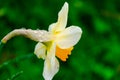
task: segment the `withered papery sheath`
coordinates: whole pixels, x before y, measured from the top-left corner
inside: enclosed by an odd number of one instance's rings
[[[53,40],[52,39],[52,37],[50,33],[44,30],[38,30],[24,29],[16,29],[12,31],[5,36],[1,41],[3,43],[5,43],[13,37],[20,35],[24,36],[32,40],[39,42],[45,42]]]

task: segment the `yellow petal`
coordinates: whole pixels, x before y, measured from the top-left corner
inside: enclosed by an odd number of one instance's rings
[[[59,63],[57,59],[55,57],[55,51],[56,45],[54,43],[50,46],[50,50],[48,50],[46,59],[45,60],[44,65],[43,76],[45,79],[46,80],[52,80],[52,79],[57,72],[58,72],[59,68]]]
[[[67,61],[65,60],[69,57],[67,56],[70,55],[72,50],[73,50],[73,47],[68,48],[66,49],[62,49],[57,46],[56,49],[56,56],[63,61]]]
[[[68,4],[69,3],[65,2],[62,8],[58,14],[58,21],[57,22],[50,25],[49,27],[49,31],[52,32],[59,32],[65,29],[67,23],[68,9]]]
[[[76,45],[79,40],[80,40],[82,32],[81,28],[80,28],[76,26],[72,26],[67,28],[66,29],[57,35],[56,36],[56,40],[55,40],[57,45],[61,48],[64,49],[69,48],[75,45],[75,43]]]
[[[46,57],[46,46],[39,42],[35,47],[34,54],[39,58],[45,59]]]

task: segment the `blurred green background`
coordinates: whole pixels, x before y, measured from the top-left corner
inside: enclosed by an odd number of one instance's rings
[[[83,32],[81,40],[79,42],[74,48],[71,55],[67,61],[68,62],[63,62],[59,60],[60,62],[60,69],[53,79],[54,80],[109,80],[120,80],[120,37],[119,39],[120,31],[120,0],[66,0],[68,3],[69,3],[69,7],[68,26],[73,25],[79,26],[82,28]],[[0,39],[2,39],[6,34],[15,29],[21,28],[34,29],[42,29],[47,30],[49,25],[57,21],[57,15],[59,11],[63,5],[65,1],[65,0],[4,0],[0,0]],[[12,38],[7,44],[5,44],[0,53],[0,80],[44,80],[42,74],[44,61],[42,59],[38,59],[33,53],[36,42],[30,40],[21,36],[20,36]]]

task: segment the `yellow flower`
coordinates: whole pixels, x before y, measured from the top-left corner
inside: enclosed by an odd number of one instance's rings
[[[45,59],[44,66],[43,75],[45,79],[46,80],[51,80],[56,73],[58,72],[59,68],[59,63],[55,56],[56,56],[63,61],[67,61],[65,60],[69,57],[67,56],[70,55],[74,45],[79,41],[82,33],[82,31],[79,27],[75,26],[72,26],[65,28],[67,23],[68,9],[68,4],[66,1],[65,3],[60,11],[58,15],[58,20],[57,22],[50,25],[49,28],[49,33],[51,34],[52,38],[53,39],[49,42],[42,43],[40,42],[36,45],[34,53],[36,54],[38,58],[42,58]]]

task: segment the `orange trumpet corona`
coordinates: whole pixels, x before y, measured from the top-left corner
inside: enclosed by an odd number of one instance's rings
[[[73,47],[68,48],[66,49],[62,49],[57,46],[56,47],[56,56],[63,61],[67,61],[65,60],[69,57],[67,56],[70,55],[72,50],[73,50]]]

